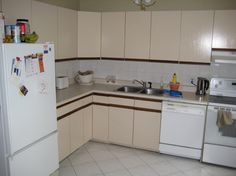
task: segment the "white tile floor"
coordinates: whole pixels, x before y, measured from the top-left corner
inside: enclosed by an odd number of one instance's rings
[[[212,165],[204,164],[194,160],[160,154],[154,152],[150,152],[142,150],[133,149],[115,145],[92,142],[89,142],[83,146],[66,159],[60,163],[60,167],[58,172],[54,175],[65,176],[236,176],[236,169],[225,168]]]

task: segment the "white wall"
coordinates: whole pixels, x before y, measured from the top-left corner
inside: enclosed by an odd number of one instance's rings
[[[58,76],[68,76],[70,81],[70,84],[74,83],[74,78],[79,69],[79,61],[70,61],[66,62],[57,62],[55,65],[56,78]]]
[[[218,66],[212,65],[214,66],[204,65],[196,65],[174,64],[161,63],[143,62],[116,61],[102,60],[95,61],[89,60],[91,61],[78,61],[80,66],[76,69],[84,71],[90,69],[95,71],[95,77],[100,78],[104,78],[108,75],[116,75],[117,79],[126,80],[131,80],[136,79],[155,82],[160,82],[162,77],[164,82],[167,83],[171,80],[173,73],[177,73],[177,78],[179,82],[183,85],[190,85],[191,78],[197,79],[197,77],[205,77],[209,79],[214,76],[225,77],[232,77],[236,78],[236,68],[235,70],[236,65],[222,65]]]

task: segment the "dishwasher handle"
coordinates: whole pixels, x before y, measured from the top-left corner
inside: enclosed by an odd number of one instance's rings
[[[163,106],[162,112],[166,112],[179,113],[195,115],[205,115],[206,109],[206,107],[201,105],[190,105],[178,103],[164,103]]]

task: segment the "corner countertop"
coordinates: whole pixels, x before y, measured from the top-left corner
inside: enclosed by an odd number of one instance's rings
[[[119,95],[126,96],[139,97],[146,98],[163,100],[167,101],[178,102],[188,103],[195,104],[207,105],[208,103],[208,96],[198,96],[194,94],[196,93],[190,92],[182,92],[184,96],[180,97],[172,97],[166,94],[158,96],[149,95],[145,95],[137,93],[129,93],[119,92],[115,90],[123,85],[119,85],[115,84],[116,85],[108,84],[102,84],[96,83],[92,85],[84,85],[74,84],[69,87],[65,89],[59,90],[57,90],[56,94],[57,102],[57,106],[58,106],[76,99],[89,94],[94,93],[102,93],[111,95]]]

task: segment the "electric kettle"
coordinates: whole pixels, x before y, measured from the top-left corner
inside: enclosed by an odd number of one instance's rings
[[[197,86],[196,91],[196,95],[205,95],[207,90],[208,90],[209,86],[209,80],[205,78],[201,77],[198,77]]]

